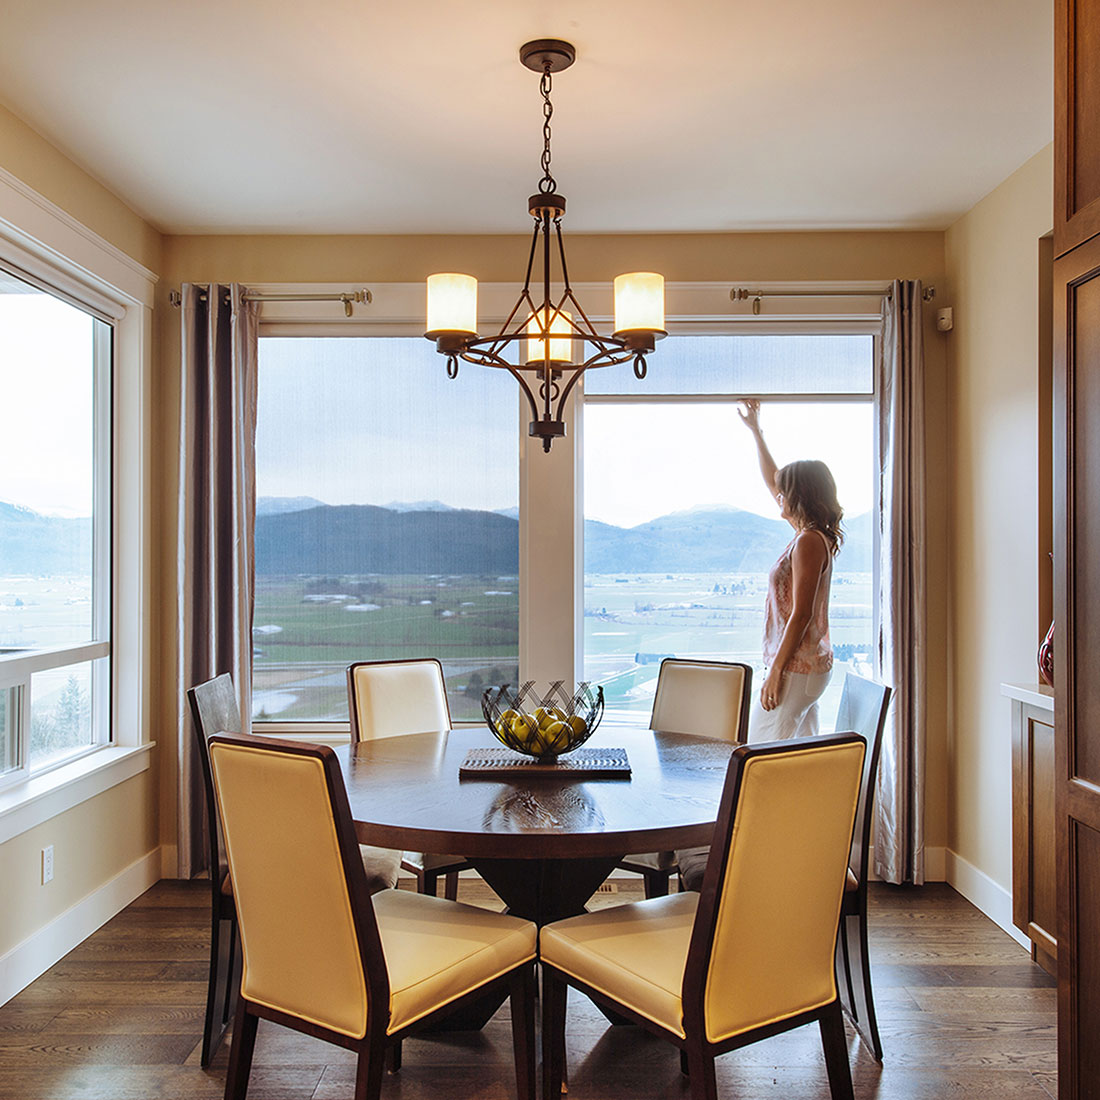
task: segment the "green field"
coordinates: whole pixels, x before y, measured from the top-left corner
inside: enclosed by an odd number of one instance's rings
[[[345,667],[353,660],[437,656],[443,661],[454,720],[479,720],[482,685],[518,681],[518,579],[484,576],[373,576],[365,577],[258,578],[255,620],[255,715],[280,721],[347,721]],[[586,576],[584,603],[585,678],[604,685],[608,711],[623,719],[645,720],[651,707],[660,658],[667,655],[745,661],[759,670],[766,574],[621,574]],[[871,577],[863,573],[835,576],[831,601],[831,636],[838,655],[836,672],[822,706],[823,726],[832,724],[845,667],[868,673],[872,646]]]
[[[282,721],[347,721],[345,669],[350,662],[360,660],[437,656],[444,662],[454,718],[464,720],[479,718],[479,684],[515,678],[518,655],[518,577],[434,576],[305,577],[258,577],[254,623],[254,716]]]

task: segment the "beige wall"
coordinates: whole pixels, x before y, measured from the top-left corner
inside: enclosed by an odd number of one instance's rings
[[[656,269],[671,282],[889,281],[894,278],[921,278],[926,285],[942,285],[944,277],[943,233],[850,232],[621,236],[567,236],[571,280],[606,281],[625,269]],[[166,237],[160,302],[183,281],[300,282],[345,282],[350,286],[419,281],[434,270],[464,270],[485,281],[517,281],[530,248],[528,237],[297,237]],[[172,684],[175,656],[172,648],[175,553],[173,538],[176,508],[178,315],[169,308],[158,309],[161,356],[154,383],[155,437],[162,442],[154,457],[154,528],[159,534],[155,637],[161,647],[157,657],[160,683]],[[930,637],[937,638],[946,634],[947,515],[941,504],[946,498],[946,421],[944,340],[934,330],[934,308],[925,309],[929,412],[929,493]],[[929,743],[926,812],[928,845],[942,848],[947,837],[946,756],[947,654],[936,646],[929,659]],[[163,793],[163,841],[174,843],[174,777],[165,770]],[[177,699],[166,693],[154,720],[158,742],[169,738]]]
[[[0,105],[0,168],[9,173],[150,270],[158,272],[161,262],[161,236],[154,226],[144,220],[114,194],[5,108]]]
[[[949,847],[1007,891],[1011,889],[1011,840],[1009,702],[999,694],[1001,682],[1036,682],[1035,650],[1047,623],[1039,624],[1038,426],[1040,239],[1052,226],[1052,151],[1049,146],[1019,169],[946,232],[946,256],[950,298],[955,306],[955,329],[948,340],[950,503],[952,553],[950,565],[952,697],[949,714]]]
[[[0,957],[105,885],[158,847],[155,770],[150,769],[0,845],[0,882],[5,883],[0,895]],[[47,844],[54,847],[55,880],[43,887],[40,880],[40,852]]]

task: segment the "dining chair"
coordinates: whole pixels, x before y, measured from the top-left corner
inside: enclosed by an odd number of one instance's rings
[[[733,742],[743,741],[747,731],[751,692],[752,668],[742,663],[665,658],[660,666],[650,728],[667,732],[693,734]],[[646,898],[668,895],[670,877],[679,869],[676,852],[671,851],[627,855],[617,867],[643,875]]]
[[[237,917],[233,885],[226,858],[224,840],[216,804],[207,745],[210,736],[218,732],[241,733],[242,721],[235,687],[230,674],[223,674],[187,690],[203,783],[211,893],[211,932],[207,1000],[204,1020],[201,1066],[208,1067],[219,1046],[232,1014],[236,991],[234,972],[240,968],[237,950]],[[375,891],[396,886],[400,863],[400,852],[361,845],[360,852],[370,890]]]
[[[873,809],[885,722],[892,694],[891,688],[848,672],[845,677],[835,730],[859,732],[867,741],[868,750],[865,758],[842,911],[837,953],[837,971],[844,1004],[854,1024],[878,1061],[882,1062],[883,1054],[874,1005],[868,944],[867,901]]]
[[[353,742],[375,738],[421,733],[437,733],[449,730],[452,724],[441,662],[434,658],[353,662],[347,669],[347,679],[351,736]],[[404,852],[400,866],[415,875],[419,893],[437,894],[439,877],[445,880],[445,898],[456,900],[459,872],[472,866],[464,856],[431,853]]]
[[[715,1056],[814,1021],[819,1024],[832,1099],[851,1100],[853,1092],[834,962],[836,939],[866,742],[857,734],[833,734],[812,738],[738,746],[731,757],[701,893],[685,892],[592,912],[544,926],[539,934],[543,981],[543,1100],[560,1100],[565,1058],[566,995],[568,985],[678,1046],[693,1100],[716,1100]]]
[[[473,998],[501,991],[510,994],[518,1100],[535,1100],[534,988],[537,930],[533,922],[400,889],[370,894],[339,763],[330,747],[241,735],[216,734],[207,742],[237,905],[243,963],[225,1093],[227,1100],[245,1100],[260,1018],[357,1052],[355,1100],[378,1100],[386,1051]]]

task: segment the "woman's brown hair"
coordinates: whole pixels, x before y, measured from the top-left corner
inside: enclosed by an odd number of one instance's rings
[[[843,510],[838,502],[835,481],[827,465],[820,460],[798,460],[784,466],[777,471],[775,481],[777,491],[783,496],[788,511],[801,528],[821,531],[830,542],[834,556],[839,551],[844,535],[841,525]]]

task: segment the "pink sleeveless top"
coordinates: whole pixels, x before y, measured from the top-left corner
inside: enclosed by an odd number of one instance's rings
[[[828,612],[833,556],[830,551],[816,591],[812,614],[801,643],[784,671],[802,673],[823,673],[832,669],[833,655],[829,634]],[[765,666],[770,667],[778,652],[785,627],[793,610],[793,573],[791,556],[797,535],[786,548],[771,570],[765,606],[765,621],[763,637],[763,658]],[[830,549],[827,536],[817,531],[826,543],[826,550]]]

